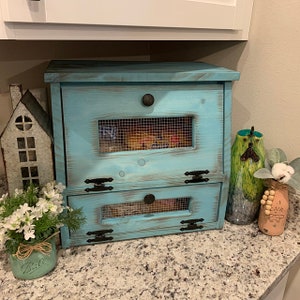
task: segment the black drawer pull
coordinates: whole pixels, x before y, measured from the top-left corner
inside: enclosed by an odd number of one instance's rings
[[[107,237],[106,236],[107,233],[111,233],[114,231],[111,229],[107,229],[109,230],[102,230],[90,232],[91,231],[87,232],[87,235],[95,235],[95,238],[93,239],[88,239],[87,241],[88,243],[99,242],[113,240],[113,236],[112,238],[111,236]]]
[[[202,218],[198,218],[200,219],[195,219],[183,220],[179,223],[183,224],[187,224],[187,227],[181,227],[180,230],[181,231],[194,230],[199,229],[203,229],[204,227],[204,226],[200,224],[201,225],[196,224],[199,222],[201,223],[205,220]]]
[[[105,182],[109,182],[113,181],[113,178],[95,178],[93,179],[86,179],[84,182],[87,184],[92,183],[97,184],[101,184]]]
[[[111,190],[114,188],[111,186],[105,186],[104,182],[109,182],[113,181],[113,178],[96,178],[92,179],[86,179],[84,182],[87,184],[93,183],[94,185],[94,187],[90,188],[86,188],[85,191],[87,192],[98,191]]]
[[[205,182],[209,181],[209,178],[203,178],[202,174],[208,174],[209,172],[209,170],[198,170],[194,171],[186,171],[185,174],[187,176],[192,176],[192,179],[186,180],[184,181],[186,184],[191,183]]]
[[[198,218],[200,219],[195,219],[183,220],[179,223],[183,224],[193,224],[198,222],[202,222],[205,220],[202,218]]]
[[[204,178],[200,177],[202,178],[196,178],[189,180],[185,180],[185,182],[186,184],[191,183],[206,182],[210,180],[208,178]]]
[[[88,192],[97,191],[112,190],[113,188],[112,186],[98,185],[100,186],[95,186],[92,188],[86,188],[85,191]]]
[[[144,202],[147,204],[152,204],[155,200],[155,196],[152,194],[147,194],[144,198]]]
[[[190,175],[195,176],[200,176],[204,174],[208,174],[209,172],[209,170],[199,170],[195,171],[189,171],[185,172],[185,175],[188,176]]]
[[[154,101],[154,96],[150,94],[145,94],[142,98],[142,102],[145,106],[149,106],[153,105]]]

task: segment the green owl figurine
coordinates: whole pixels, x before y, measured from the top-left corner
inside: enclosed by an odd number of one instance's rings
[[[249,224],[254,221],[258,214],[260,204],[260,200],[264,190],[263,181],[253,176],[256,171],[264,167],[265,155],[265,150],[263,144],[263,136],[260,132],[254,131],[254,126],[250,129],[245,129],[238,131],[234,142],[232,146],[231,159],[231,172],[229,190],[229,194],[226,212],[226,218],[229,222],[242,225]]]

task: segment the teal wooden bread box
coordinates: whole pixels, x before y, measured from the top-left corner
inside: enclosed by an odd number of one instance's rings
[[[45,74],[45,81],[50,83],[53,123],[56,180],[66,185],[65,196],[66,204],[74,208],[82,207],[88,222],[77,231],[71,233],[66,227],[62,228],[62,246],[65,247],[153,236],[222,228],[227,200],[230,168],[232,80],[239,80],[239,72],[198,62],[170,62],[166,63],[144,62],[56,61],[52,61]]]

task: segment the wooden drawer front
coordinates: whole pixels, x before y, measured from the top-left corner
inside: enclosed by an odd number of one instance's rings
[[[154,186],[179,185],[183,183],[188,178],[183,174],[187,171],[200,170],[210,170],[208,175],[223,174],[223,84],[208,84],[140,85],[129,85],[63,84],[62,89],[62,94],[64,118],[68,189],[73,190],[84,190],[86,186],[85,179],[108,177],[113,178],[112,187],[116,190]],[[143,149],[127,151],[103,152],[100,148],[104,145],[99,142],[99,122],[110,120],[137,120],[142,119],[153,120],[167,118],[183,120],[187,119],[191,120],[191,144],[183,144],[179,147],[171,148]],[[150,94],[154,96],[154,104],[150,106],[143,105],[141,100],[144,94]],[[128,130],[125,134],[130,137],[134,134]]]
[[[68,230],[62,230],[64,246],[76,245],[113,240],[119,240],[149,236],[205,229],[210,223],[214,223],[218,221],[219,199],[221,191],[221,184],[208,184],[201,186],[189,186],[157,189],[135,190],[124,192],[115,192],[82,196],[69,196],[67,199],[69,205],[74,208],[83,207],[84,214],[87,216],[87,223],[78,231],[70,235]],[[93,241],[97,235],[96,231],[105,231],[109,233],[104,233],[105,239],[100,241]],[[199,220],[193,226],[198,226],[190,230],[186,230],[189,225],[189,220]],[[146,204],[145,202],[151,202],[155,198],[154,202]]]

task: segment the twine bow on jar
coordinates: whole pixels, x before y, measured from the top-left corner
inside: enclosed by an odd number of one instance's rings
[[[57,232],[56,232],[43,241],[35,244],[26,244],[20,243],[18,247],[17,251],[14,255],[17,259],[22,260],[26,259],[26,258],[30,257],[33,251],[36,251],[49,256],[52,250],[52,244],[47,241],[59,233]]]

